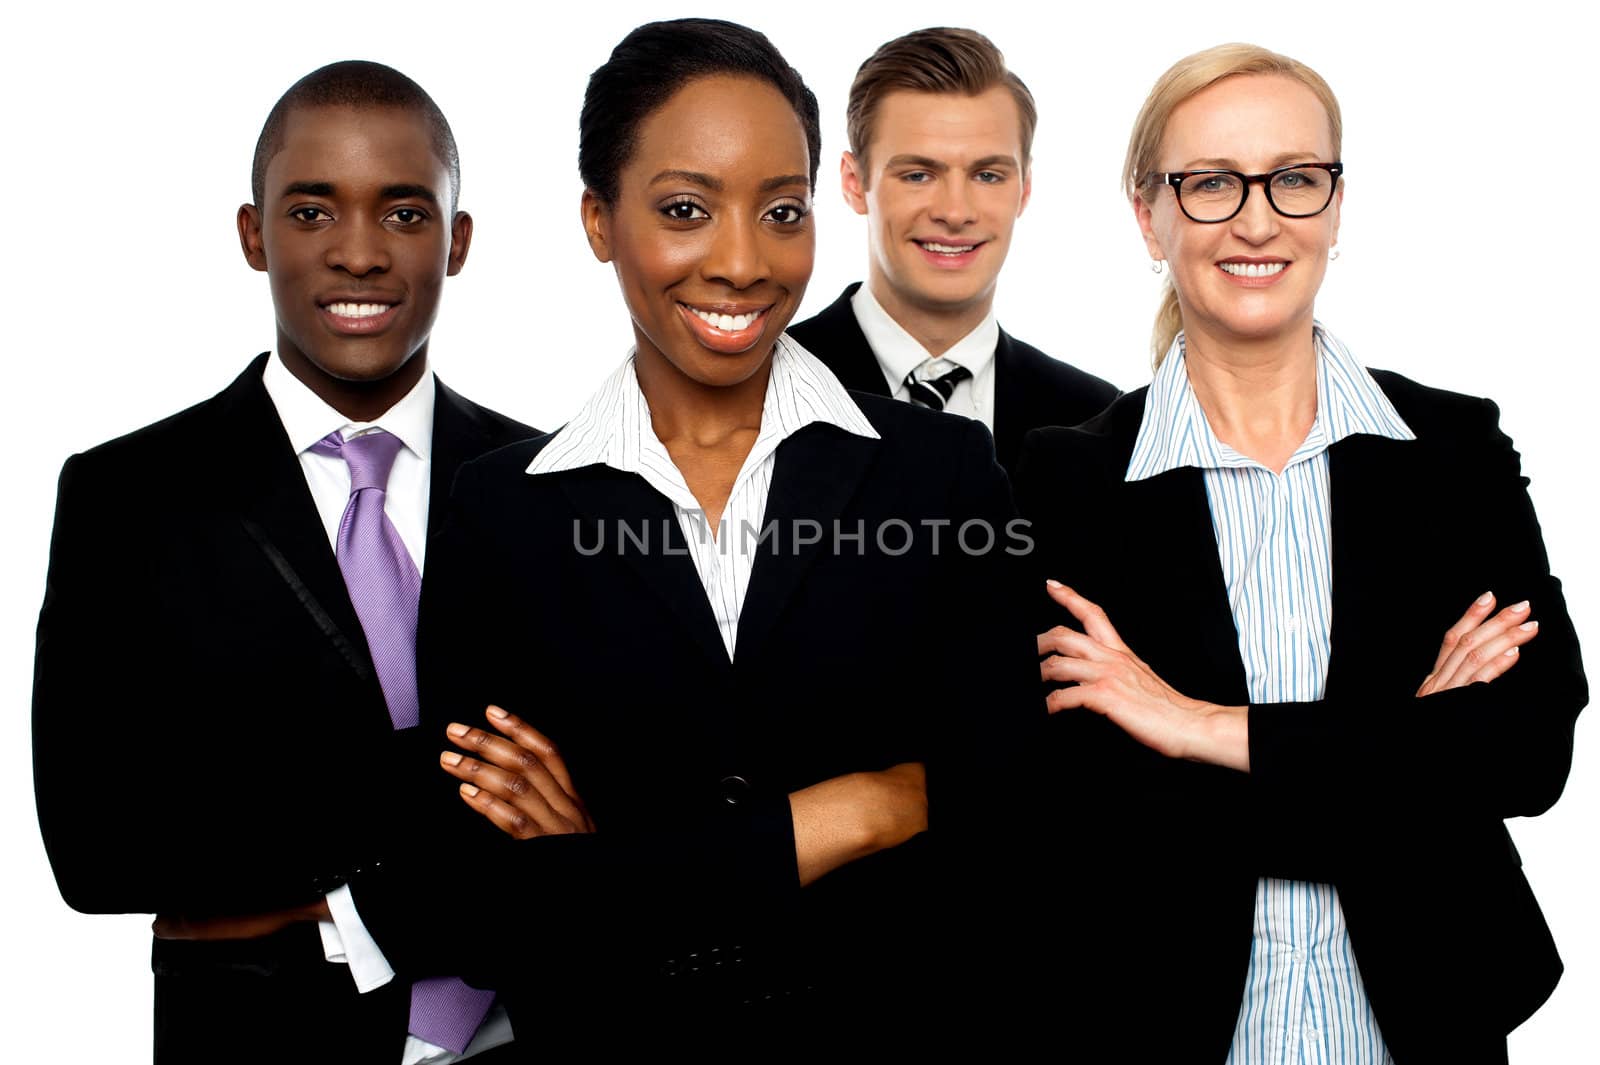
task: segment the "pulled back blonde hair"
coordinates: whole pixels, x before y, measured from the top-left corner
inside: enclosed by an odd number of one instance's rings
[[[1161,189],[1149,179],[1155,173],[1166,127],[1173,111],[1187,99],[1225,78],[1242,75],[1276,74],[1289,77],[1307,86],[1322,103],[1328,118],[1335,161],[1339,158],[1342,138],[1342,117],[1336,96],[1321,76],[1303,63],[1258,46],[1244,43],[1229,43],[1213,47],[1180,59],[1158,79],[1138,114],[1129,142],[1122,174],[1130,204],[1139,196],[1150,204]],[[1181,314],[1175,287],[1170,272],[1165,284],[1152,335],[1153,365],[1158,367],[1181,328]]]

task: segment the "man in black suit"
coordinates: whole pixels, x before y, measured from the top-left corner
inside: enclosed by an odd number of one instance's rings
[[[429,753],[415,754],[414,631],[423,548],[460,464],[534,431],[464,399],[434,379],[426,356],[443,280],[465,263],[473,220],[455,207],[460,174],[451,130],[434,102],[410,78],[376,63],[342,62],[298,81],[271,111],[256,150],[252,201],[237,211],[244,258],[269,276],[277,325],[276,354],[261,354],[218,396],[156,424],[68,459],[61,476],[46,595],[39,622],[34,697],[35,779],[41,830],[62,896],[83,913],[155,912],[155,1052],[158,1062],[331,1061],[383,1064],[448,1060],[459,1039],[418,1034],[410,979],[403,975],[370,994],[358,995],[358,970],[359,918],[336,902],[346,877],[395,853],[409,826],[404,810],[414,764],[434,773]],[[389,566],[412,583],[380,614],[360,581],[362,521],[381,532]],[[323,753],[346,759],[358,792],[337,793],[307,768]],[[449,1021],[472,1037],[489,1004],[444,991]],[[349,793],[392,796],[384,820],[346,799]],[[353,456],[375,440],[388,469],[368,470]]]
[[[868,283],[852,285],[822,313],[789,329],[790,335],[820,358],[849,389],[909,400],[981,420],[992,432],[1000,465],[1012,473],[1026,432],[1044,425],[1073,425],[1095,415],[1119,394],[1116,388],[1000,331],[993,312],[995,286],[1008,249],[1013,225],[1027,204],[1031,189],[1030,152],[1036,113],[1032,96],[989,39],[971,30],[941,28],[917,31],[884,44],[861,66],[851,88],[847,114],[850,148],[841,159],[841,183],[847,203],[870,221]]]

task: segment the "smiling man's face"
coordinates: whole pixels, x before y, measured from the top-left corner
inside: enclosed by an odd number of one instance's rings
[[[886,96],[879,105],[863,160],[847,154],[842,175],[847,202],[869,218],[870,283],[874,296],[895,319],[904,321],[912,313],[951,313],[989,303],[1008,250],[1013,226],[1027,203],[1031,184],[1023,155],[1021,117],[1014,96],[1002,85],[975,95],[899,91]]]
[[[240,208],[240,231],[248,262],[268,273],[276,317],[279,356],[296,376],[324,398],[373,386],[397,399],[424,373],[427,342],[436,316],[443,279],[460,271],[472,229],[466,214],[452,215],[448,167],[434,150],[426,117],[410,109],[329,106],[298,109],[286,117],[282,147],[268,163],[262,204]]]

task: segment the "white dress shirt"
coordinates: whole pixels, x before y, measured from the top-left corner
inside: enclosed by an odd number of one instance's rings
[[[1280,474],[1239,453],[1215,437],[1186,374],[1185,339],[1180,332],[1153,380],[1125,479],[1131,483],[1184,465],[1202,469],[1217,547],[1252,703],[1306,702],[1323,698],[1330,651],[1332,556],[1328,447],[1351,434],[1368,434],[1400,440],[1416,439],[1372,377],[1338,340],[1316,323],[1313,334],[1317,361],[1317,412],[1311,428]],[[1249,968],[1228,1062],[1232,1065],[1389,1065],[1390,1058],[1362,982],[1336,887],[1327,883],[1262,878],[1258,881]]]
[[[994,355],[999,336],[998,324],[993,310],[969,333],[940,356],[933,356],[908,332],[886,312],[872,294],[869,283],[863,283],[851,299],[852,309],[859,325],[883,372],[892,398],[908,401],[909,391],[904,383],[907,375],[914,372],[919,380],[930,380],[947,374],[955,364],[971,372],[972,377],[957,384],[943,410],[981,421],[992,433],[994,428],[995,376]]]
[[[730,660],[734,658],[739,618],[756,555],[779,444],[802,428],[818,421],[866,438],[879,439],[879,434],[828,368],[785,333],[775,345],[758,436],[739,471],[713,537],[701,506],[654,431],[649,407],[638,383],[632,354],[566,426],[535,457],[525,472],[535,476],[597,464],[637,474],[672,504]]]
[[[436,389],[431,369],[393,406],[373,422],[352,422],[311,391],[274,354],[263,371],[263,383],[297,456],[331,546],[336,549],[338,530],[350,496],[351,478],[348,464],[341,457],[313,452],[312,446],[332,432],[341,431],[345,439],[380,429],[399,437],[404,445],[397,453],[385,491],[385,513],[397,531],[420,574],[424,565],[431,480],[431,449]],[[361,921],[348,887],[340,887],[326,896],[333,920],[318,922],[327,962],[348,964],[358,990],[365,993],[394,980],[394,972]],[[409,1035],[400,1065],[446,1065],[511,1040],[511,1029],[503,1008],[495,1006],[462,1056]]]

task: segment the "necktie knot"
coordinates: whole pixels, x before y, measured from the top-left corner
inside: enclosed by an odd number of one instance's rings
[[[943,410],[959,383],[972,377],[972,372],[962,365],[954,365],[947,373],[928,379],[919,379],[917,371],[941,364],[936,360],[931,359],[907,375],[905,383],[910,401],[938,410]]]
[[[312,446],[313,451],[342,457],[350,468],[352,493],[371,488],[386,490],[388,479],[397,455],[404,445],[399,437],[381,430],[374,430],[346,439],[338,432],[331,433]]]

